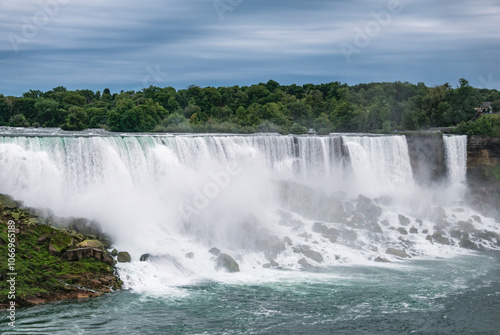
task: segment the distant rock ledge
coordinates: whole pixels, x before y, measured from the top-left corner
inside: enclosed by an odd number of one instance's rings
[[[0,257],[3,261],[8,259],[14,245],[15,262],[2,262],[0,269],[0,309],[8,308],[13,300],[17,307],[34,305],[68,299],[77,299],[95,297],[121,289],[122,283],[116,274],[115,267],[116,261],[106,249],[110,247],[110,239],[102,231],[97,223],[84,219],[64,218],[56,217],[48,210],[42,210],[25,207],[8,195],[0,194]],[[8,280],[15,277],[15,286],[13,281]],[[14,221],[15,225],[10,224]]]

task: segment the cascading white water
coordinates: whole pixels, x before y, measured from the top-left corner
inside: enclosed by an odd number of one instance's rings
[[[97,220],[113,239],[115,248],[128,250],[133,256],[133,263],[119,265],[127,286],[139,290],[161,289],[167,286],[186,283],[186,278],[218,278],[208,249],[214,245],[236,257],[244,274],[253,271],[269,261],[269,253],[275,248],[273,259],[285,268],[297,268],[306,249],[321,253],[323,259],[307,260],[317,265],[329,265],[350,262],[371,262],[384,248],[401,244],[400,233],[394,229],[399,225],[398,216],[405,208],[384,207],[380,220],[386,220],[391,226],[375,228],[367,221],[360,226],[355,199],[361,194],[374,198],[386,195],[399,197],[398,189],[412,189],[413,179],[405,136],[308,136],[300,137],[271,135],[239,136],[214,135],[210,136],[193,135],[129,136],[50,137],[0,136],[0,193],[10,194],[30,207],[48,207],[61,216],[84,217]],[[443,253],[437,245],[430,245],[423,234],[409,236],[415,254]],[[164,256],[162,265],[138,261],[142,253]],[[419,223],[411,223],[420,230],[427,229],[431,235],[436,223],[425,219]],[[335,205],[341,215],[316,215],[317,210],[328,210]],[[458,220],[467,220],[471,215],[469,210],[454,214]],[[462,155],[466,148],[456,145],[453,159]],[[281,198],[284,194],[295,206],[285,206]],[[326,230],[314,222],[319,218],[330,227]],[[193,251],[196,257],[188,261],[183,255]],[[286,240],[288,244],[282,246],[274,242]],[[339,232],[336,236],[325,236],[335,230]],[[415,202],[415,195],[409,195],[409,202]],[[452,138],[459,143],[464,139]]]
[[[447,171],[449,183],[453,185],[458,185],[466,183],[467,161],[467,135],[449,135],[443,137],[444,144],[445,148]]]
[[[414,182],[412,172],[406,139],[404,136],[343,136],[344,142],[348,148],[354,176],[354,180],[357,185],[362,185],[361,190],[370,196],[377,196],[394,192],[397,188],[406,187]]]

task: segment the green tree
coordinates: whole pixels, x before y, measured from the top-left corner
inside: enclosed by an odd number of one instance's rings
[[[87,115],[83,109],[81,107],[73,106],[68,111],[69,113],[65,124],[63,124],[62,129],[72,131],[79,131],[83,130],[87,128]]]
[[[23,114],[16,114],[9,119],[9,126],[14,127],[29,127],[30,124],[29,123]]]

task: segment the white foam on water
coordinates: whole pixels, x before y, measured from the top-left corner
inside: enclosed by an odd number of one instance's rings
[[[181,287],[207,281],[238,283],[261,281],[274,282],[290,277],[305,278],[309,275],[298,262],[306,261],[311,268],[351,264],[394,267],[406,262],[384,252],[390,247],[411,250],[412,258],[447,257],[470,252],[458,247],[456,241],[451,246],[428,242],[426,238],[436,232],[434,220],[427,214],[439,203],[452,222],[469,221],[477,229],[500,231],[493,220],[479,216],[482,222],[470,221],[474,211],[456,200],[441,203],[442,193],[457,185],[464,185],[466,137],[445,137],[449,182],[446,189],[428,190],[416,185],[413,178],[405,136],[359,136],[346,134],[324,137],[314,136],[300,137],[271,135],[239,136],[220,135],[208,136],[173,136],[29,137],[17,136],[0,138],[0,192],[8,194],[32,207],[48,207],[60,216],[84,217],[97,220],[113,239],[115,248],[131,252],[132,263],[117,265],[126,288],[153,295],[184,294]],[[332,196],[341,197],[348,218],[323,221],[315,219],[313,212],[303,213],[299,207],[284,209],[280,197],[280,186],[282,182],[301,185],[295,192],[317,192],[326,201]],[[348,226],[353,241],[343,232],[335,243],[312,228],[318,222],[332,229],[344,230],[354,214],[358,193],[374,198],[387,196],[389,204],[377,200],[384,213],[377,221],[388,220],[389,226],[380,225],[381,233]],[[214,256],[207,251],[214,246],[237,259],[241,272],[233,274],[215,271]],[[291,240],[291,245],[286,245],[272,257],[262,251],[273,247],[266,244],[274,238],[282,242],[285,236]],[[307,249],[319,253],[324,260],[318,261],[304,255]],[[270,256],[285,270],[267,269]],[[419,233],[402,235],[397,228],[418,228]],[[401,227],[398,214],[404,214],[412,222],[407,226]],[[157,257],[143,263],[138,259],[145,252]],[[394,263],[374,263],[376,257],[388,258]],[[186,258],[185,254],[193,252],[194,258]]]

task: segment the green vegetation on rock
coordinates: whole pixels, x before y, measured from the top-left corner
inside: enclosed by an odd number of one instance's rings
[[[0,307],[12,299],[8,298],[10,289],[8,273],[15,272],[15,302],[19,305],[31,305],[39,303],[71,298],[82,298],[94,296],[120,288],[120,282],[114,274],[113,262],[110,255],[105,263],[105,256],[88,258],[83,258],[77,261],[68,261],[64,256],[68,251],[77,247],[78,240],[82,237],[89,239],[95,238],[71,230],[56,228],[52,226],[39,223],[41,220],[29,213],[27,209],[18,208],[10,196],[0,195],[0,253],[2,260],[7,260],[9,253],[9,241],[15,233],[15,256],[14,271],[10,269],[8,261],[2,261],[0,268]],[[15,229],[14,233],[8,231],[8,223],[12,219],[15,223]],[[97,281],[102,284],[96,286]]]

